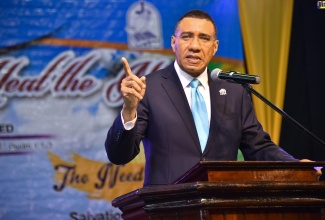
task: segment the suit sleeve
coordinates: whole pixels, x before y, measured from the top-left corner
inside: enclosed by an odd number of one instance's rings
[[[121,112],[117,117],[108,131],[107,136],[105,143],[105,147],[106,151],[109,161],[115,164],[119,165],[128,163],[132,160],[139,154],[140,150],[140,143],[142,139],[145,135],[147,127],[148,110],[146,103],[147,96],[145,93],[143,100],[141,100],[137,109],[137,120],[134,127],[132,129],[128,130],[125,129],[121,118]]]
[[[245,160],[266,161],[299,161],[295,158],[271,141],[271,139],[268,133],[264,131],[261,125],[257,119],[255,113],[251,100],[250,96],[245,89],[243,90],[242,105],[242,130],[241,143],[240,148],[244,156]]]
[[[109,130],[107,136],[105,143],[105,147],[106,151],[109,161],[113,163],[118,165],[125,164],[129,162],[137,156],[140,151],[139,146],[140,141],[136,142],[136,130],[137,124],[130,130],[125,130],[121,118],[120,113],[116,118]]]

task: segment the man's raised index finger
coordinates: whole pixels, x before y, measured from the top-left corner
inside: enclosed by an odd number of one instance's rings
[[[132,72],[130,67],[125,57],[123,57],[121,58],[124,68],[124,69],[126,76],[128,76],[132,75]]]

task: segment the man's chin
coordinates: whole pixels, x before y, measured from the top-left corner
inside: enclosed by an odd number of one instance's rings
[[[195,77],[199,76],[203,71],[204,73],[204,69],[200,69],[196,67],[187,67],[184,71],[190,75],[194,77]]]

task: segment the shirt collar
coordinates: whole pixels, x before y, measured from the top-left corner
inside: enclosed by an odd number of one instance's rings
[[[195,78],[193,77],[184,71],[180,68],[177,62],[177,60],[175,60],[174,65],[175,69],[180,80],[183,88],[185,88],[190,85],[188,84]],[[201,83],[204,89],[208,88],[208,81],[207,68],[205,68],[205,70],[197,77],[196,77]]]

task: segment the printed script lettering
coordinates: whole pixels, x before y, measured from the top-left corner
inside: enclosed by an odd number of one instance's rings
[[[41,73],[35,76],[22,76],[23,70],[31,64],[29,60],[26,56],[17,58],[13,57],[0,57],[0,107],[4,106],[9,98],[16,97],[40,97],[50,93],[55,97],[71,97],[78,96],[85,97],[98,91],[102,86],[102,81],[89,73],[89,70],[99,63],[103,58],[101,53],[97,50],[93,50],[83,56],[77,57],[73,51],[65,51],[59,54],[52,60],[48,63]],[[121,105],[123,101],[120,91],[120,84],[125,75],[123,67],[114,79],[109,80],[104,87],[102,94],[105,104],[110,107],[116,107]],[[167,66],[170,62],[166,57],[158,58],[149,57],[133,61],[130,66],[134,74],[140,77]]]

